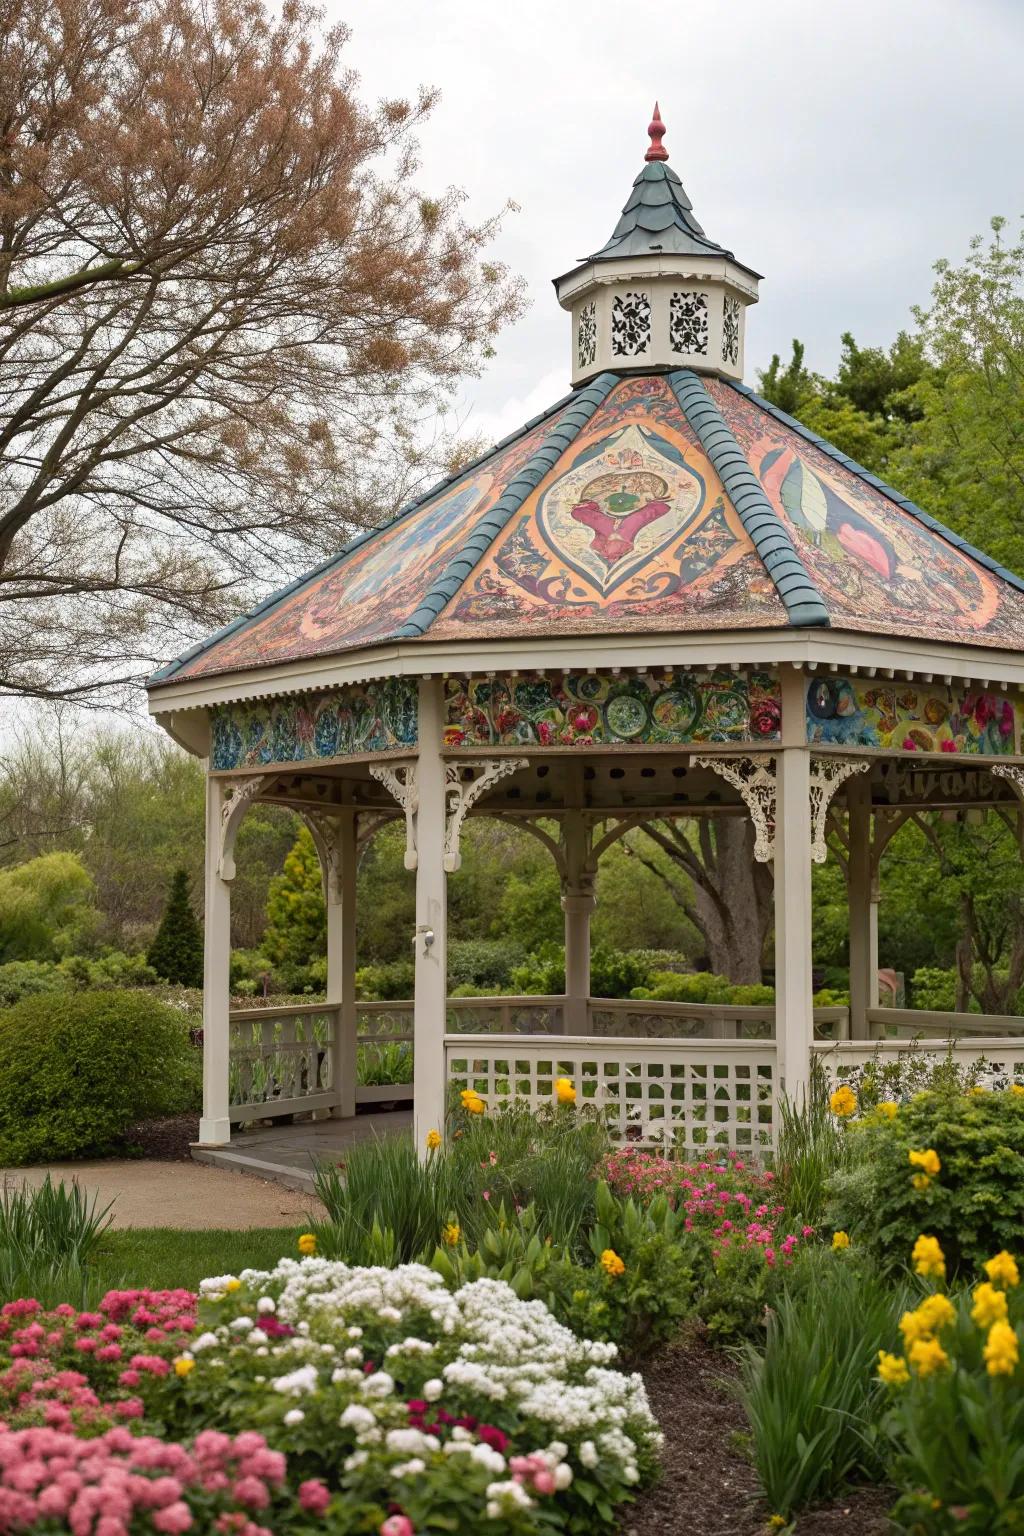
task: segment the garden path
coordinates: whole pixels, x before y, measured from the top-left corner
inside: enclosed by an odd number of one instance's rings
[[[191,1230],[218,1228],[237,1230],[255,1227],[294,1227],[301,1224],[315,1203],[310,1194],[283,1187],[276,1182],[189,1162],[167,1162],[142,1159],[67,1163],[0,1171],[0,1186],[24,1184],[36,1188],[49,1172],[55,1182],[76,1180],[89,1197],[97,1196],[100,1209],[112,1201],[115,1227],[155,1227]]]

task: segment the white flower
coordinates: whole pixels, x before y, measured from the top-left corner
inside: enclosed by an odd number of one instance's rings
[[[318,1373],[313,1365],[305,1365],[292,1372],[273,1379],[272,1385],[275,1391],[286,1395],[299,1396],[314,1392],[318,1385]]]
[[[596,1448],[592,1440],[587,1440],[582,1442],[579,1448],[579,1459],[584,1468],[593,1469],[598,1465],[599,1460]]]
[[[396,1465],[392,1469],[392,1476],[397,1479],[420,1474],[426,1470],[426,1464],[420,1457],[413,1457],[408,1462]]]
[[[345,1350],[343,1358],[347,1364],[352,1365],[359,1364],[363,1358],[363,1350],[356,1345]]]
[[[365,1429],[376,1427],[376,1419],[371,1410],[360,1404],[350,1403],[341,1414],[339,1421],[340,1427],[354,1430],[359,1432]]]
[[[257,1300],[256,1311],[262,1314],[273,1313],[276,1311],[276,1303],[272,1296],[263,1295]]]
[[[231,1320],[228,1326],[233,1330],[239,1332],[244,1332],[254,1327],[254,1320],[246,1316],[240,1316]]]
[[[217,1334],[208,1330],[202,1334],[192,1342],[191,1349],[194,1354],[210,1347],[216,1346],[220,1341]]]
[[[293,1427],[303,1422],[305,1418],[305,1413],[300,1409],[294,1408],[289,1410],[285,1413],[283,1421],[286,1426]]]
[[[440,1443],[436,1437],[426,1434],[418,1429],[409,1427],[389,1430],[385,1438],[385,1443],[388,1450],[405,1454],[414,1454],[426,1452],[434,1452],[440,1449]]]
[[[379,1371],[364,1378],[362,1388],[364,1396],[383,1398],[390,1395],[394,1389],[394,1380],[387,1372]]]
[[[365,1463],[368,1460],[369,1454],[366,1450],[357,1450],[347,1457],[343,1465],[345,1471],[350,1472],[359,1470]]]
[[[267,1345],[269,1336],[262,1329],[257,1326],[251,1329],[246,1335],[248,1343],[252,1346]]]
[[[485,1491],[487,1501],[486,1508],[487,1518],[497,1520],[513,1514],[518,1510],[534,1508],[534,1502],[519,1483],[514,1481],[506,1482],[494,1482],[488,1485]]]
[[[431,1402],[435,1401],[441,1397],[444,1389],[444,1384],[442,1380],[434,1378],[424,1383],[422,1390],[422,1396],[426,1401]]]
[[[568,1462],[562,1461],[553,1469],[556,1489],[563,1492],[572,1484],[574,1475],[571,1467]]]
[[[481,1442],[472,1446],[470,1450],[470,1458],[492,1473],[498,1475],[506,1470],[506,1462],[503,1456],[485,1443]]]

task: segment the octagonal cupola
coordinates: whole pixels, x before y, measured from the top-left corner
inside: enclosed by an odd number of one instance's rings
[[[650,141],[645,161],[608,243],[554,282],[559,302],[572,316],[572,385],[581,385],[602,372],[688,368],[698,372],[743,378],[745,307],[757,301],[759,274],[738,261],[733,253],[709,238],[697,220],[679,176],[670,168],[663,140],[666,131],[657,103],[648,130]]]

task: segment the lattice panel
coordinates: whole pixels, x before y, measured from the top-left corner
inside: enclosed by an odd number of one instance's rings
[[[884,1097],[897,1098],[910,1095],[929,1087],[932,1071],[951,1058],[960,1069],[975,1069],[979,1084],[994,1090],[1006,1089],[1013,1082],[1024,1084],[1024,1041],[1001,1038],[975,1039],[953,1041],[911,1041],[868,1043],[816,1048],[816,1058],[824,1068],[831,1086],[847,1083],[856,1089],[865,1074],[875,1076]]]
[[[602,1045],[580,1040],[547,1041],[543,1047],[509,1039],[499,1042],[485,1038],[446,1040],[447,1077],[454,1091],[474,1087],[491,1109],[519,1098],[535,1108],[555,1101],[555,1082],[560,1076],[573,1080],[579,1103],[601,1109],[616,1140],[623,1143],[692,1150],[725,1145],[750,1152],[770,1150],[773,1140],[774,1048],[722,1050],[684,1045],[646,1049],[626,1040]]]

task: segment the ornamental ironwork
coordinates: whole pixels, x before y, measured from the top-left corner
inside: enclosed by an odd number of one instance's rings
[[[630,357],[640,355],[648,351],[651,333],[651,305],[648,295],[641,291],[627,291],[614,297],[612,309],[612,351],[614,355]]]
[[[678,291],[671,294],[669,320],[669,334],[672,350],[677,353],[706,356],[708,349],[708,307],[706,294],[696,291]]]

